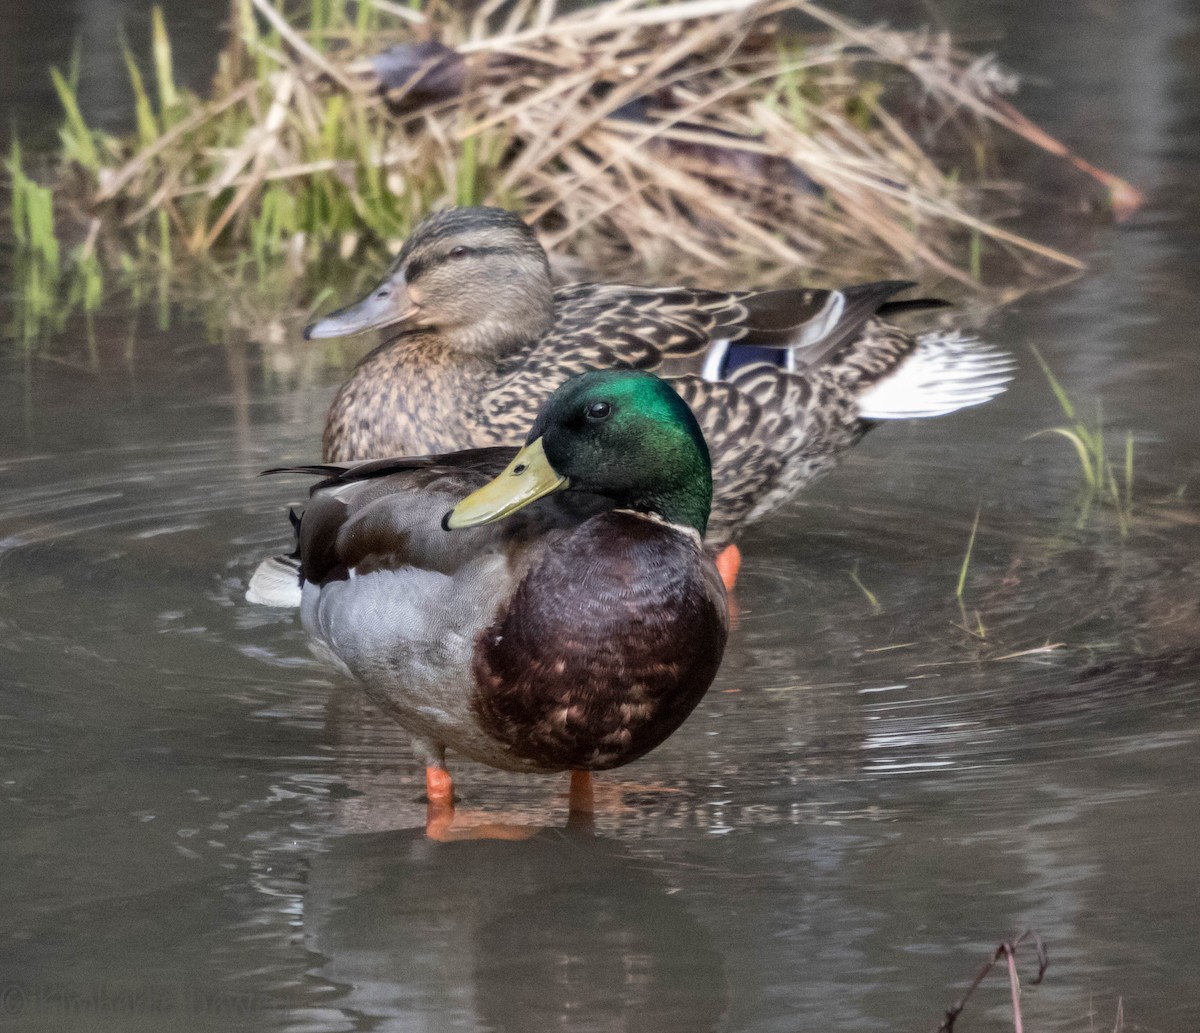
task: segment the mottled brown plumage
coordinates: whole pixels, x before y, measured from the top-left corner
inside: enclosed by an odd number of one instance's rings
[[[312,325],[309,336],[331,336],[391,325],[400,332],[360,362],[329,408],[324,437],[324,456],[332,461],[516,443],[539,405],[564,378],[591,368],[636,368],[665,374],[696,414],[711,447],[716,493],[707,539],[711,546],[729,542],[740,525],[759,518],[834,466],[874,419],[890,418],[889,408],[867,413],[861,400],[924,352],[937,351],[936,405],[905,409],[900,415],[934,415],[986,400],[1003,389],[1011,364],[1007,357],[955,339],[915,338],[879,317],[911,303],[889,301],[907,283],[888,281],[841,290],[719,291],[583,283],[551,290],[547,259],[531,230],[514,214],[495,208],[460,208],[434,214],[414,231],[381,284],[362,301]]]

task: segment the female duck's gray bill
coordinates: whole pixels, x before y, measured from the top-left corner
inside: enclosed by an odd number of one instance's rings
[[[417,313],[418,307],[413,304],[403,275],[397,275],[382,282],[360,301],[330,314],[306,327],[304,333],[305,339],[321,339],[354,335],[405,321]]]

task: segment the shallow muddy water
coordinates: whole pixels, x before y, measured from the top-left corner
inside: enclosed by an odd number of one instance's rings
[[[1010,65],[1053,82],[1023,94],[1024,109],[1069,143],[1148,190],[1148,206],[1129,224],[1088,233],[1052,203],[1038,230],[1076,243],[1092,266],[1085,278],[1013,304],[980,329],[1022,359],[1012,390],[982,410],[874,431],[842,467],[778,519],[746,536],[739,623],[715,688],[681,732],[647,759],[609,776],[594,835],[567,829],[563,780],[512,776],[457,762],[462,808],[546,828],[530,842],[433,844],[423,838],[420,776],[396,727],[310,658],[294,617],[245,605],[244,584],[257,559],[287,542],[286,505],[303,499],[302,482],[254,477],[263,466],[315,457],[324,409],[345,368],[342,353],[303,343],[292,325],[269,346],[236,331],[216,338],[179,310],[166,330],[116,300],[85,327],[34,345],[0,344],[0,1029],[634,1031],[930,1030],[1001,939],[1032,926],[1048,941],[1051,965],[1044,984],[1024,988],[1026,1028],[1073,1030],[1124,1028],[1183,1032],[1200,1029],[1200,783],[1200,537],[1196,255],[1200,237],[1200,10],[1195,3],[945,5],[951,24],[1005,33],[995,44]],[[1076,400],[1101,398],[1114,445],[1134,433],[1136,522],[1126,540],[1103,509],[1080,521],[1078,462],[1065,440],[1030,435],[1063,419],[1027,344],[1036,344]],[[5,43],[22,69],[4,88],[20,117],[51,116],[50,97],[26,83],[48,57],[44,26]],[[960,1029],[1011,1029],[1007,985],[994,975],[968,1008]],[[191,8],[184,72],[203,79],[217,19]],[[136,25],[145,9],[127,4],[63,4],[59,35],[125,10]],[[954,592],[977,508],[980,522],[960,608]]]

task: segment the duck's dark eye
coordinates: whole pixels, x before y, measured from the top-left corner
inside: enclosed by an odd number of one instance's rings
[[[611,404],[606,401],[598,401],[589,405],[586,411],[587,418],[591,420],[602,420],[607,418],[610,414],[612,410]]]
[[[469,256],[474,250],[464,245],[457,245],[448,252],[448,258],[457,260]]]
[[[376,298],[380,299],[387,298],[390,294],[390,288],[381,288],[376,294]]]

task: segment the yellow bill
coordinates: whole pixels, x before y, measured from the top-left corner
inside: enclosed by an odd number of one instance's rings
[[[558,474],[546,458],[540,437],[520,450],[506,469],[497,477],[464,499],[447,514],[442,523],[446,530],[478,526],[496,521],[513,513],[538,499],[568,486],[568,479]]]

